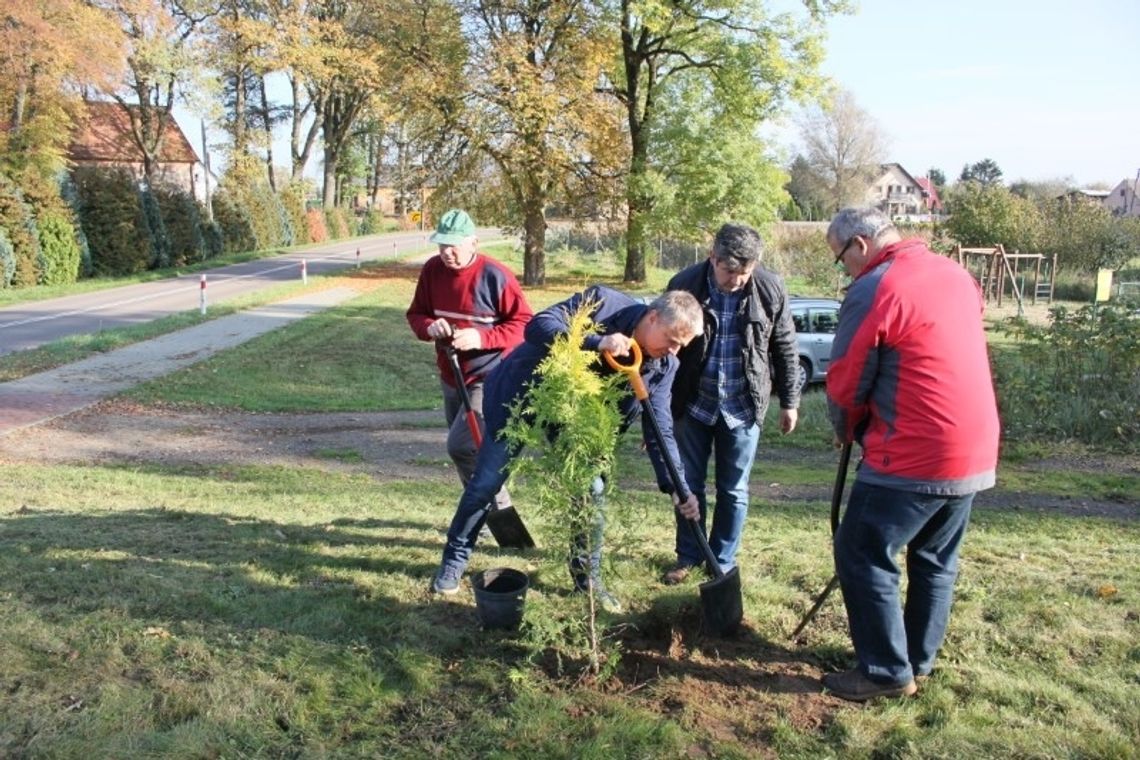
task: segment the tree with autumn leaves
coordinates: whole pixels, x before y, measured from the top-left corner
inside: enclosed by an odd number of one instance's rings
[[[490,169],[502,194],[501,219],[524,233],[524,282],[540,284],[545,276],[546,210],[551,206],[615,210],[625,217],[626,281],[644,280],[648,243],[654,236],[699,241],[728,217],[764,225],[783,201],[783,177],[757,131],[794,99],[811,98],[818,89],[823,21],[843,5],[829,0],[804,0],[802,13],[775,13],[764,0],[156,0],[32,0],[4,10],[6,51],[0,101],[9,118],[0,133],[6,172],[21,162],[61,168],[70,130],[82,117],[82,93],[102,94],[127,106],[146,177],[151,175],[175,101],[192,100],[229,134],[227,162],[251,177],[246,156],[258,156],[269,188],[280,193],[273,171],[272,132],[280,124],[290,133],[289,176],[299,180],[319,141],[323,151],[325,207],[342,202],[356,165],[375,189],[383,168],[400,162],[405,196],[432,183],[440,189],[435,203],[447,203],[452,187],[478,187]],[[283,74],[290,86],[289,103],[271,103],[265,80]]]

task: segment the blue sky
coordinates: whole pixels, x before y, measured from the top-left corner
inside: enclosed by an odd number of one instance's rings
[[[965,164],[992,157],[1002,169],[1006,181],[1072,176],[1079,185],[1133,179],[1140,168],[1140,0],[952,0],[940,3],[864,0],[857,14],[830,20],[824,72],[849,91],[890,137],[889,159],[920,175],[932,166],[943,170],[950,181],[956,178]]]

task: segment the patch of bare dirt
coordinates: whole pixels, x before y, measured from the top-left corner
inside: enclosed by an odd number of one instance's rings
[[[0,461],[64,463],[120,462],[183,465],[249,464],[299,466],[336,471],[365,473],[380,479],[451,480],[456,476],[446,452],[442,411],[321,413],[305,414],[252,413],[141,405],[115,398],[41,425],[0,435]],[[975,502],[977,509],[1005,509],[1056,514],[1140,519],[1140,499],[1114,501],[1071,497],[1042,492],[1011,491],[999,487],[979,494]],[[779,483],[765,476],[765,464],[787,462],[835,471],[836,452],[771,447],[762,449],[754,475],[753,494],[762,503],[830,502],[831,486]],[[1061,468],[1071,471],[1120,474],[1140,480],[1140,461],[1135,457],[1114,456],[1094,457],[1086,454],[1080,459],[1062,456],[1019,466],[1044,471]]]
[[[364,472],[383,479],[455,478],[445,451],[445,433],[442,411],[354,413],[285,414],[195,410],[138,405],[116,398],[41,425],[19,430],[0,437],[0,462],[101,463],[117,462],[194,465],[242,464],[300,466],[327,470]]]

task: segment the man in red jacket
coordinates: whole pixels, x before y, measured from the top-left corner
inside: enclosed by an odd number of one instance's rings
[[[482,427],[483,380],[523,338],[523,331],[533,314],[513,273],[500,263],[477,251],[476,225],[465,211],[453,209],[443,215],[430,241],[438,245],[438,255],[429,259],[422,268],[413,300],[406,314],[409,325],[419,339],[435,341],[443,394],[445,417],[449,427],[447,447],[463,484],[467,485],[475,466],[477,448],[461,406],[461,400],[444,346],[447,342],[456,349],[473,408]],[[509,495],[504,487],[495,497],[496,508],[510,507]]]
[[[998,450],[999,424],[982,319],[984,301],[971,275],[953,260],[932,253],[920,239],[903,240],[889,219],[877,208],[840,210],[828,226],[827,245],[853,279],[841,309],[827,377],[828,406],[839,444],[857,441],[864,450],[844,517],[834,537],[834,554],[858,667],[823,677],[824,688],[842,698],[856,701],[885,696],[909,696],[917,690],[915,679],[929,674],[946,632],[960,550],[975,493],[994,486]],[[908,583],[905,608],[900,604],[898,554],[905,546]]]

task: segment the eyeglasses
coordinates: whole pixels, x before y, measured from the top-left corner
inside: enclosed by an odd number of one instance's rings
[[[855,240],[860,236],[854,235],[848,239],[835,257],[834,263],[839,266],[847,250]]]

